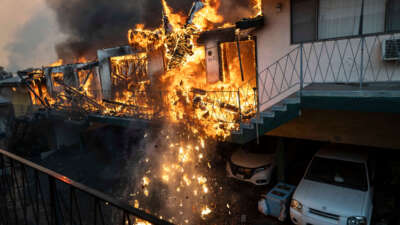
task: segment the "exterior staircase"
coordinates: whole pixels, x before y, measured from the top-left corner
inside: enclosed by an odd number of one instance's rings
[[[300,97],[296,95],[287,98],[275,105],[271,107],[267,110],[259,113],[259,116],[256,116],[248,121],[241,123],[239,130],[232,132],[229,142],[234,143],[240,144],[244,144],[257,139],[257,136],[261,136],[270,131],[282,125],[299,116],[301,112],[300,109]]]

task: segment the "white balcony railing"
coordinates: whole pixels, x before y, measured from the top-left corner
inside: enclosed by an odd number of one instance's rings
[[[383,53],[384,41],[391,41],[390,51],[397,51],[400,56],[400,41],[393,41],[400,39],[400,33],[395,33],[391,34],[384,34],[323,41],[301,44],[297,47],[268,67],[258,73],[259,104],[260,110],[264,110],[272,106],[283,99],[301,90],[308,85],[316,83],[334,83],[357,84],[361,90],[366,83],[400,82],[400,60],[384,60]]]

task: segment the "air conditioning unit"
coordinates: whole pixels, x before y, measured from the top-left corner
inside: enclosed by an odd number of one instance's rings
[[[389,40],[384,40],[382,43],[382,52],[383,60],[386,61],[400,60],[400,39],[387,39]]]

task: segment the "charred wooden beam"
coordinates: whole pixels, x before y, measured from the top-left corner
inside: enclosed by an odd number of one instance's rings
[[[196,94],[204,96],[208,93],[204,90],[196,88],[192,88],[192,92],[195,94]]]
[[[236,23],[236,28],[239,29],[243,29],[241,30],[252,28],[256,28],[264,26],[264,17],[265,16],[261,15],[254,18],[244,18]]]
[[[232,27],[228,28],[223,28],[206,31],[200,34],[199,38],[197,39],[197,43],[200,44],[204,44],[208,41],[228,42],[234,42],[235,40],[235,27]]]
[[[104,99],[103,98],[103,102],[107,103],[121,106],[126,107],[133,108],[137,109],[141,107],[139,107],[134,105],[131,105],[115,101]]]

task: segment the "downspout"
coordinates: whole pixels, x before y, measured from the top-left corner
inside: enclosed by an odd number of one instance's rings
[[[362,89],[363,85],[364,67],[364,54],[365,42],[365,38],[363,35],[364,14],[364,8],[365,0],[362,0],[361,11],[360,19],[359,34],[361,37],[361,51],[360,68],[360,77],[359,81],[360,89]]]

